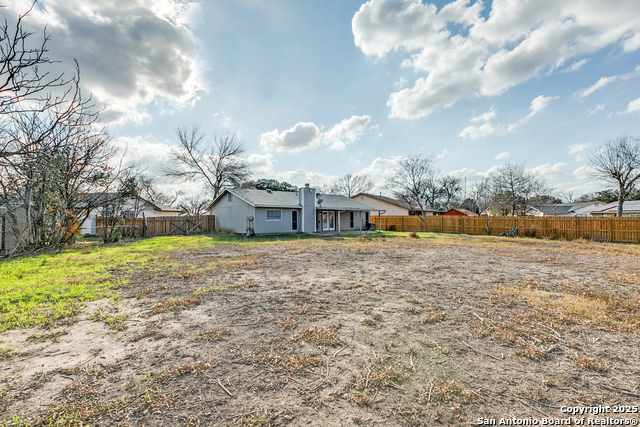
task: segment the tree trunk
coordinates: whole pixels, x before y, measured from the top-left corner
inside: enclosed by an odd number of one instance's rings
[[[426,218],[426,216],[423,211],[422,215],[420,215],[420,217],[425,227],[426,232],[430,232],[430,230],[427,223]]]
[[[626,195],[623,187],[621,183],[619,188],[618,203],[618,209],[617,216],[622,218],[623,214],[623,205],[626,198]]]

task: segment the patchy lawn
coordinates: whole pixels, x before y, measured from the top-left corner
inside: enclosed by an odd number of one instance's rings
[[[640,401],[640,250],[638,246],[461,235],[386,233],[384,237],[348,236],[326,238],[290,236],[246,239],[214,235],[156,238],[110,247],[87,245],[73,251],[0,262],[0,421],[7,425],[315,425],[462,425],[477,424],[479,419],[574,418],[564,407],[639,405]],[[584,414],[592,418],[631,419],[636,413]]]

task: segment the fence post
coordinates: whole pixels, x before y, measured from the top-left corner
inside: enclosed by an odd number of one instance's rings
[[[464,234],[465,230],[465,222],[467,217],[466,216],[462,216],[461,219],[461,234]]]
[[[401,217],[401,228],[400,226],[401,230],[399,231],[405,231],[404,228],[404,217]]]
[[[440,215],[440,229],[441,227],[440,232],[443,233],[444,233],[443,224],[443,217],[444,216]]]
[[[545,214],[543,214],[543,229],[544,227],[543,236],[545,238],[547,238],[547,218]]]
[[[613,224],[612,226],[613,221],[613,217],[608,217],[608,241],[611,242],[612,240],[613,234],[612,236],[613,228]]]
[[[580,230],[579,223],[580,221],[578,216],[576,216],[576,239],[580,238]]]

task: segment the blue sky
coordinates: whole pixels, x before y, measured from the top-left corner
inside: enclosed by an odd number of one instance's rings
[[[438,168],[473,182],[510,159],[525,162],[526,167],[542,174],[557,192],[571,192],[576,196],[608,186],[588,178],[588,156],[606,139],[626,133],[639,137],[640,93],[640,2],[633,0],[502,0],[498,1],[338,0],[213,0],[205,1],[177,0],[40,0],[25,24],[39,35],[45,23],[51,37],[49,57],[63,61],[55,66],[71,70],[74,57],[80,62],[83,86],[105,109],[101,117],[117,145],[127,148],[127,159],[148,166],[148,173],[156,173],[171,147],[176,144],[175,127],[197,125],[208,134],[234,132],[243,139],[257,178],[274,178],[298,185],[320,185],[346,173],[367,173],[381,188],[399,158],[412,154],[433,155]],[[14,0],[0,12],[10,20],[29,7],[30,0]],[[197,192],[197,186],[166,182],[166,188]]]

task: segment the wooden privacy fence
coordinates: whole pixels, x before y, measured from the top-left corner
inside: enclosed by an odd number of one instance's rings
[[[171,235],[182,235],[200,233],[207,233],[215,231],[215,215],[203,215],[201,216],[173,216],[141,218],[110,218],[100,217],[96,218],[96,234],[100,236],[114,228],[118,229],[122,235],[141,237],[149,237]]]
[[[581,238],[598,241],[625,242],[640,242],[640,217],[543,217],[521,216],[478,216],[474,217],[460,216],[433,216],[425,218],[431,232],[495,235],[506,233],[513,228],[517,228],[517,236],[528,237],[540,237],[574,239]],[[420,216],[381,216],[381,230],[408,231],[426,231]],[[378,218],[371,217],[378,229]]]

